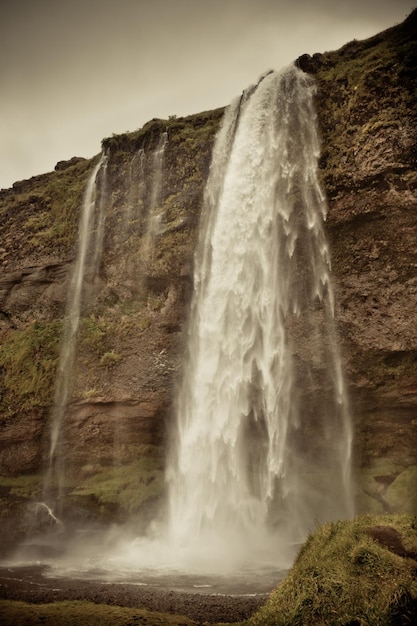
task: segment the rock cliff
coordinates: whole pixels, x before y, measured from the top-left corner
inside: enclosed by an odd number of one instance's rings
[[[335,53],[316,55],[311,68],[318,81],[317,107],[322,131],[321,168],[329,206],[327,225],[331,243],[333,267],[337,283],[339,328],[351,391],[352,411],[355,421],[355,450],[357,467],[361,468],[359,504],[366,510],[373,508],[376,502],[387,512],[402,505],[414,511],[417,503],[416,443],[417,439],[417,336],[415,330],[415,312],[417,308],[417,242],[416,182],[417,147],[416,138],[417,14],[415,10],[403,23],[363,42],[352,41]]]
[[[105,233],[100,268],[84,301],[62,452],[66,463],[65,508],[67,518],[95,521],[122,520],[133,514],[152,515],[163,490],[164,453],[180,370],[188,305],[192,289],[192,268],[205,180],[209,170],[212,144],[224,110],[220,109],[182,118],[154,119],[137,131],[104,139],[103,149],[109,157],[105,193]],[[417,15],[414,11],[405,22],[365,41],[352,41],[338,51],[298,58],[299,67],[314,74],[317,82],[317,111],[322,135],[321,174],[329,205],[327,224],[335,283],[338,325],[355,426],[354,448],[358,511],[417,510],[417,333],[415,321],[417,306],[417,201],[416,197],[417,119],[416,107]],[[76,158],[57,164],[54,172],[16,183],[0,194],[0,502],[3,528],[15,537],[24,532],[31,520],[26,504],[42,498],[43,475],[48,464],[50,419],[69,282],[77,247],[77,231],[84,190],[98,156],[91,160]],[[167,133],[159,190],[156,196],[156,153],[163,134]],[[149,206],[153,206],[158,228],[149,230]]]

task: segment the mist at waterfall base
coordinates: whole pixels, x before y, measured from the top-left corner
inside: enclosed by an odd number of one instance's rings
[[[314,104],[315,80],[292,65],[282,71],[267,73],[228,107],[214,147],[201,220],[183,375],[176,403],[176,421],[172,428],[166,475],[168,498],[164,519],[152,522],[146,536],[138,537],[133,523],[98,533],[80,532],[68,543],[65,556],[47,561],[56,575],[154,581],[192,576],[194,586],[212,589],[214,577],[226,576],[245,589],[243,580],[256,582],[262,576],[266,587],[291,565],[298,547],[319,523],[353,515],[350,479],[351,427],[334,319],[334,299],[330,276],[330,257],[323,226],[327,207],[318,179],[319,142]]]

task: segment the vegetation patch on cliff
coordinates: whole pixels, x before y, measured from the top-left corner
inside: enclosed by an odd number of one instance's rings
[[[386,174],[387,168],[403,177],[403,182],[407,186],[409,168],[416,165],[417,147],[414,130],[417,120],[415,105],[417,85],[416,81],[417,71],[417,11],[414,11],[405,22],[367,40],[350,42],[337,51],[318,55],[316,76],[319,85],[318,110],[323,136],[321,163],[326,188],[330,196],[369,183],[379,187],[385,181],[379,177]]]
[[[16,262],[21,260],[26,264],[30,256],[34,262],[48,255],[67,254],[75,242],[78,226],[79,211],[82,204],[84,192],[91,165],[91,160],[79,159],[67,168],[42,175],[14,184],[12,189],[0,191],[0,237],[1,243],[0,260],[5,268],[16,266]]]
[[[109,507],[113,510],[118,508],[120,520],[139,513],[144,504],[150,505],[151,501],[158,500],[162,496],[164,489],[163,457],[161,449],[155,446],[143,446],[137,452],[139,458],[131,464],[99,468],[93,468],[93,475],[86,477],[69,495],[69,501],[76,499],[93,499],[102,513]],[[83,470],[88,473],[88,466]]]
[[[9,415],[21,410],[36,407],[46,407],[51,405],[57,366],[62,326],[60,320],[49,323],[42,323],[34,322],[24,329],[8,334],[0,348],[0,394],[3,415]]]

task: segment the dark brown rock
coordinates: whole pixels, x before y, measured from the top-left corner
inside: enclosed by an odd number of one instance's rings
[[[294,64],[306,73],[316,74],[319,68],[323,65],[324,61],[324,54],[316,53],[312,55],[304,54],[297,58]]]
[[[66,169],[81,162],[85,161],[86,160],[82,157],[75,157],[75,156],[70,159],[65,161],[59,161],[55,166],[55,171],[58,171]]]

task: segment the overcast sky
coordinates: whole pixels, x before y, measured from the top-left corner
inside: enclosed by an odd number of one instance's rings
[[[170,115],[186,115],[225,105],[266,70],[283,68],[302,54],[334,50],[353,39],[363,39],[402,21],[417,4],[415,0],[0,0],[0,188],[9,187],[13,182],[52,170],[57,161],[77,156],[90,157],[100,152],[102,139],[112,134],[136,130],[153,117],[166,118]]]

